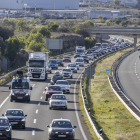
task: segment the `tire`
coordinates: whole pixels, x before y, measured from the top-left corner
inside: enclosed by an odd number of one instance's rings
[[[30,102],[30,98],[26,101],[29,102]]]
[[[25,129],[25,125],[24,124],[23,129]]]
[[[9,137],[8,140],[11,140],[11,137]]]
[[[77,74],[77,71],[76,72]]]
[[[48,101],[48,99],[45,99],[45,101]]]
[[[58,69],[58,68],[59,67],[55,68]]]
[[[71,78],[72,80],[72,75]]]
[[[50,70],[50,75],[52,73]]]
[[[49,107],[50,110],[53,108]]]
[[[64,109],[67,110],[67,107]]]
[[[10,102],[13,102],[12,98],[11,100],[10,98]]]

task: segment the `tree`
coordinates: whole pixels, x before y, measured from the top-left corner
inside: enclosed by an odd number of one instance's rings
[[[59,27],[59,24],[52,22],[51,21],[48,25],[49,30],[53,31],[57,31]]]
[[[103,19],[104,18],[101,14],[100,16],[99,14],[98,19]]]
[[[0,37],[0,54],[3,55],[4,55],[5,49],[6,49],[6,45],[5,42],[4,42],[2,37]]]
[[[120,26],[125,27],[128,25],[128,21],[122,21],[120,24]]]
[[[51,33],[48,29],[47,27],[43,26],[39,28],[39,33],[40,33],[45,37],[50,38],[51,34]]]
[[[111,24],[111,22],[107,20],[106,23],[107,26],[110,26]]]
[[[12,26],[12,27],[15,31],[16,22],[15,21],[10,19],[4,18],[2,22],[2,25],[5,26]]]
[[[86,37],[85,40],[85,45],[87,49],[93,47],[95,44],[95,40],[92,38]]]
[[[27,24],[27,21],[23,19],[18,19],[17,23],[16,24],[17,29],[20,31],[27,31],[29,28]]]
[[[17,37],[11,37],[5,41],[7,45],[7,47],[5,51],[5,55],[8,57],[11,62],[14,61],[17,55],[17,54],[23,46],[22,45],[20,41]]]
[[[117,5],[121,4],[120,3],[120,1],[118,0],[114,0],[114,4]]]

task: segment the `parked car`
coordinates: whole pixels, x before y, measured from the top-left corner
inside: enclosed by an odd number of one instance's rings
[[[49,101],[47,100],[50,99],[53,94],[63,94],[63,93],[60,86],[52,85],[51,85],[45,88],[45,94],[46,98],[45,96],[45,101]]]
[[[60,94],[53,94],[50,99],[49,102],[49,108],[52,109],[63,109],[67,110],[67,100],[65,96],[66,95]]]
[[[5,112],[6,113],[1,115],[7,117],[9,121],[12,125],[12,127],[20,127],[24,129],[25,129],[26,121],[26,119],[27,115],[24,115],[23,111],[20,109],[9,109]]]
[[[71,57],[67,56],[66,55],[63,59],[63,62],[71,62]]]
[[[53,119],[50,125],[46,126],[48,127],[48,132],[49,138],[50,140],[53,139],[58,140],[56,139],[60,139],[63,140],[61,139],[69,140],[67,139],[71,140],[74,140],[75,138],[75,132],[74,128],[76,128],[76,126],[72,126],[71,122],[69,121],[71,120],[65,119]]]

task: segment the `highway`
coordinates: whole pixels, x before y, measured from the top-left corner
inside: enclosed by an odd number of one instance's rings
[[[139,57],[140,53],[139,51],[137,51],[133,53],[124,59],[124,60],[121,64],[118,70],[118,76],[122,86],[127,94],[138,107],[140,108],[140,101],[139,103],[140,97],[140,61]]]
[[[0,86],[0,111],[1,117],[3,113],[4,114],[7,109],[22,109],[27,116],[26,122],[26,126],[25,130],[24,130],[20,128],[16,128],[12,130],[12,140],[44,140],[48,139],[48,128],[45,126],[50,124],[53,119],[57,119],[61,118],[66,119],[70,119],[72,123],[72,124],[77,126],[76,130],[75,128],[76,135],[75,139],[78,140],[92,140],[92,138],[85,123],[79,108],[78,97],[78,90],[75,85],[76,81],[79,82],[78,78],[81,73],[88,64],[85,63],[85,66],[80,68],[76,74],[73,74],[73,79],[68,79],[68,81],[71,87],[70,91],[71,93],[70,94],[66,94],[66,98],[68,98],[68,110],[49,110],[49,104],[46,100],[45,102],[45,97],[44,90],[50,81],[50,79],[56,70],[51,71],[53,73],[48,75],[48,79],[44,82],[45,81],[31,81],[31,85],[33,86],[33,90],[31,92],[31,99],[30,103],[24,102],[10,102],[9,95],[10,92],[8,87],[10,86],[11,82],[9,82],[2,86]],[[58,70],[61,70],[63,67],[60,66]],[[73,57],[72,58],[72,62],[74,62],[75,61]],[[66,67],[68,63],[64,63],[65,67]]]

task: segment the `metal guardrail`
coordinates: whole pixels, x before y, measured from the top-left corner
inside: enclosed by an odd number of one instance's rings
[[[22,70],[28,67],[26,66],[19,68],[7,73],[8,74],[3,75],[5,76],[0,77],[0,80],[4,79],[4,78],[13,74],[19,70]],[[54,57],[51,58],[54,59],[57,57],[58,57],[69,54],[76,52],[74,51],[66,53],[59,55],[58,55]]]
[[[80,83],[81,91],[82,98],[84,106],[85,111],[90,123],[91,123],[91,125],[95,133],[99,140],[104,140],[102,136],[101,136],[99,132],[101,130],[97,130],[97,128],[95,124],[93,119],[92,118],[88,109],[88,105],[84,91],[84,86],[83,86],[85,74],[85,70],[84,69]],[[111,52],[104,55],[93,61],[90,65],[91,66],[103,58],[118,51],[121,51],[122,50],[133,46],[133,43],[132,45],[122,48],[114,52]]]
[[[115,84],[115,85],[117,88],[118,90],[119,88],[119,93],[118,95],[118,92],[114,89],[114,85],[113,87],[112,84],[110,80],[110,78],[108,78],[109,80],[109,82],[114,92],[120,100],[124,105],[137,120],[140,121],[140,116],[137,116],[139,115],[135,113],[135,111],[138,112],[140,112],[140,108],[135,104],[127,94],[123,88],[119,80],[118,73],[118,71],[119,67],[125,58],[136,51],[138,46],[137,47],[127,52],[121,56],[117,59],[116,60],[113,64],[111,68],[111,75]],[[126,99],[127,99],[128,103],[128,104],[124,101],[122,100]],[[123,95],[123,97],[119,95],[119,94],[121,94]],[[123,98],[124,96],[124,99]],[[130,106],[131,105],[133,106]]]

